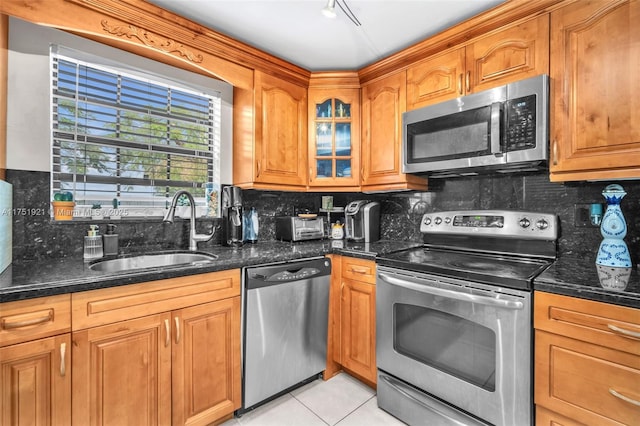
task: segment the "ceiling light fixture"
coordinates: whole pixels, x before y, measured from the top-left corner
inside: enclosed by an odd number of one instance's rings
[[[330,18],[334,18],[336,17],[335,6],[336,0],[328,0],[327,3],[326,7],[322,9],[322,13],[325,17]]]
[[[351,10],[347,4],[345,0],[337,1],[339,0],[328,0],[326,6],[322,10],[323,15],[328,18],[335,18],[336,16],[335,5],[337,4],[340,8],[351,21],[357,26],[361,26],[360,22],[355,15]]]

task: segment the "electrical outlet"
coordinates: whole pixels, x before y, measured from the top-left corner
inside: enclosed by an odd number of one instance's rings
[[[599,226],[591,224],[590,213],[590,208],[591,204],[583,203],[578,204],[574,204],[574,225],[577,227],[593,227],[595,228]]]

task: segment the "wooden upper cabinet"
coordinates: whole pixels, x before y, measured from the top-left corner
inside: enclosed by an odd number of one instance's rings
[[[359,190],[360,176],[360,90],[356,88],[338,89],[326,89],[310,88],[308,113],[309,119],[309,186],[315,189],[332,190]]]
[[[406,72],[402,71],[366,85],[362,88],[362,180],[361,184],[364,191],[412,189],[421,190],[426,190],[426,180],[413,175],[402,174],[402,114],[406,109]]]
[[[272,189],[283,188],[306,188],[307,182],[307,89],[260,72],[256,71],[255,76],[255,133],[256,137],[255,146],[255,183],[260,184],[268,184]],[[248,163],[245,167],[251,167]]]
[[[640,98],[636,95],[640,90],[640,80],[637,75],[640,68],[640,3],[636,0],[626,1],[579,1],[551,13],[551,100],[551,162],[550,169],[552,181],[593,180],[621,178],[640,178]]]
[[[464,94],[465,56],[465,48],[459,48],[433,57],[407,68],[407,110],[411,110],[457,97]]]
[[[549,18],[547,14],[510,27],[499,30],[477,39],[466,45],[428,58],[408,68],[407,73],[407,110],[411,110],[427,105],[488,89],[537,75],[549,73]]]
[[[474,93],[519,80],[542,74],[549,74],[549,15],[544,15],[510,27],[499,30],[478,39],[466,46],[466,65],[465,88],[467,93]]]

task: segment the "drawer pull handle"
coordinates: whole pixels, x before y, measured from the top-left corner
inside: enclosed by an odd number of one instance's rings
[[[63,378],[64,377],[66,373],[66,364],[65,360],[66,354],[66,343],[61,343],[60,348],[61,361],[60,368],[60,374]]]
[[[177,345],[180,341],[180,320],[178,317],[174,317],[174,320],[176,328],[176,337],[175,342]]]
[[[53,312],[51,309],[46,316],[38,318],[28,320],[13,322],[7,322],[6,320],[2,320],[2,328],[7,330],[25,327],[42,324],[49,322],[53,320]]]
[[[636,332],[628,330],[618,327],[614,325],[608,324],[608,328],[613,331],[626,337],[628,337],[636,339],[640,339],[640,332]]]
[[[609,388],[609,393],[617,398],[618,398],[626,402],[637,406],[640,407],[640,401],[635,400],[624,395],[618,392],[614,389],[613,388]]]
[[[357,274],[366,274],[369,272],[365,269],[360,269],[352,268],[351,267],[350,272]]]
[[[165,347],[169,346],[170,342],[170,329],[169,320],[167,319],[164,320],[165,328],[165,335],[166,333],[165,342]]]

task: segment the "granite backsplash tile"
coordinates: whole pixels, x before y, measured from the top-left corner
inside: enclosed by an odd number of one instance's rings
[[[579,203],[604,203],[601,191],[609,182],[551,183],[546,172],[472,177],[429,181],[430,191],[422,193],[308,193],[247,190],[243,191],[244,209],[257,208],[260,224],[258,240],[270,241],[275,239],[275,217],[306,212],[317,212],[321,208],[321,195],[333,195],[335,206],[345,206],[348,202],[359,199],[375,200],[381,203],[381,239],[420,242],[419,224],[423,213],[444,210],[475,209],[502,209],[525,210],[558,214],[560,222],[559,252],[594,257],[602,237],[597,227],[575,227],[574,222],[574,204]],[[88,227],[89,222],[56,223],[50,219],[49,173],[13,170],[7,170],[7,181],[13,185],[13,206],[36,214],[13,214],[13,259],[81,255],[83,238]],[[141,219],[117,221],[120,247],[150,250],[188,248],[188,220],[176,219],[175,224],[164,224],[159,218],[151,220]],[[635,264],[638,260],[640,236],[640,181],[619,181],[628,193],[621,204],[628,226],[627,242]],[[201,218],[197,220],[198,232],[204,233],[221,224],[221,219]],[[219,234],[205,245],[220,245]],[[103,233],[109,220],[97,221]],[[340,214],[332,213],[331,220],[342,219]]]
[[[50,214],[50,190],[49,173],[32,171],[7,170],[7,181],[13,185],[13,261],[30,260],[46,257],[82,256],[84,239],[90,224],[98,224],[101,234],[105,232],[107,223],[117,224],[116,232],[119,236],[119,246],[122,251],[131,250],[149,251],[175,249],[182,249],[188,247],[189,221],[177,218],[173,224],[164,224],[160,218],[151,219],[143,218],[112,221],[108,219],[92,221],[80,221],[58,222],[52,220]],[[201,233],[210,232],[211,227],[220,225],[221,219],[202,218],[197,221],[197,231]],[[219,232],[211,242],[201,244],[213,245],[220,244]]]

